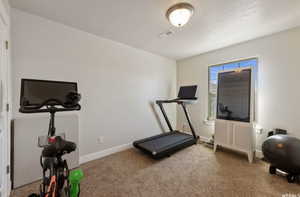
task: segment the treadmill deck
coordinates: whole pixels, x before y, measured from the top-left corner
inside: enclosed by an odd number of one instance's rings
[[[186,147],[196,143],[197,139],[195,139],[192,135],[184,133],[177,131],[174,131],[170,132],[161,134],[151,137],[136,141],[132,144],[137,148],[140,149],[150,154],[154,157],[161,157],[169,155],[171,152],[175,152],[175,151]]]

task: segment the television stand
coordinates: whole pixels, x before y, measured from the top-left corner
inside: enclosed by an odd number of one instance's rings
[[[225,120],[217,119],[215,122],[214,148],[214,152],[216,152],[218,146],[224,147],[229,149],[234,150],[245,153],[248,155],[248,159],[249,163],[252,163],[255,149],[254,137],[255,131],[254,133],[253,123]]]

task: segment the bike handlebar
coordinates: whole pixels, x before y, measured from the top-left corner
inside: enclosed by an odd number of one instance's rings
[[[22,106],[22,104],[18,112],[25,113],[40,113],[53,112],[72,111],[77,111],[81,109],[81,107],[78,103],[76,104],[66,104],[56,99],[49,99],[47,100],[41,104],[36,106]],[[63,107],[64,108],[54,107],[58,105]],[[42,108],[45,107],[47,108]]]

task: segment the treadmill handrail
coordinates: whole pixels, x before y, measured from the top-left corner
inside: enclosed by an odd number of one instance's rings
[[[194,128],[191,122],[190,116],[186,108],[184,103],[181,103],[181,105],[183,109],[187,120],[192,133],[194,138],[197,139],[198,137],[195,132]]]
[[[193,125],[192,125],[190,117],[188,112],[185,106],[185,102],[181,99],[177,98],[178,99],[166,100],[157,100],[156,103],[159,107],[164,117],[170,131],[170,132],[174,131],[166,113],[163,106],[163,103],[176,103],[182,106],[183,110],[187,120],[193,136],[196,139],[198,139],[198,137],[195,132]]]
[[[196,96],[195,98],[185,99],[178,98],[174,99],[166,100],[156,100],[156,104],[163,103],[175,103],[179,104],[184,103],[188,101],[194,101],[198,99]]]
[[[157,102],[158,105],[164,117],[170,131],[170,132],[174,131],[171,124],[165,111],[162,103],[161,102]]]

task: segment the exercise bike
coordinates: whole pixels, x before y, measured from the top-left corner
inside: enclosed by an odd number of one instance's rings
[[[81,98],[80,94],[77,93],[77,83],[76,86],[76,92],[69,92],[65,97],[65,103],[58,99],[48,99],[38,105],[30,105],[30,101],[21,93],[21,106],[19,110],[22,113],[50,113],[50,118],[48,134],[45,141],[39,139],[39,146],[43,148],[40,158],[40,162],[43,172],[42,182],[40,185],[40,190],[39,194],[32,193],[29,197],[79,197],[80,193],[80,182],[83,178],[83,173],[81,169],[70,171],[68,167],[67,161],[63,159],[63,156],[76,150],[76,144],[70,141],[65,140],[63,136],[56,136],[55,119],[55,113],[58,112],[80,110],[81,108],[79,102]],[[24,91],[23,84],[24,81],[22,80],[22,91]],[[39,83],[44,81],[32,80],[33,82],[38,81]]]

